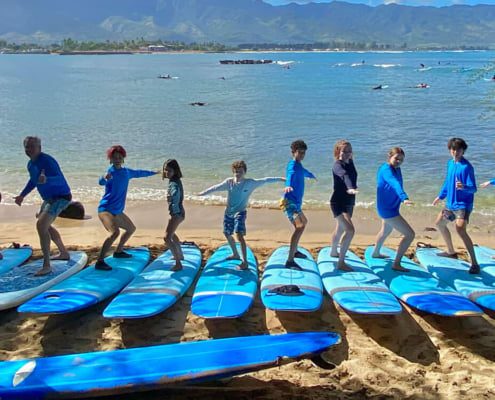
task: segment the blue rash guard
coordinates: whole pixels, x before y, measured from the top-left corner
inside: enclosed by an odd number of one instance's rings
[[[295,160],[291,160],[288,164],[286,170],[286,187],[292,187],[293,191],[284,194],[284,198],[295,204],[299,209],[302,205],[302,202],[304,194],[304,178],[309,178],[316,179],[314,175],[303,167],[301,162]]]
[[[396,217],[396,216],[400,215],[399,211],[401,203],[409,198],[408,197],[403,188],[403,181],[400,168],[393,168],[390,164],[386,163],[379,168],[377,175],[377,210],[380,217],[384,219]]]
[[[446,199],[446,209],[453,211],[464,209],[470,212],[473,208],[474,200],[474,194],[477,190],[475,180],[474,169],[467,159],[462,158],[457,162],[452,159],[447,162],[447,175],[438,196],[441,200]],[[461,190],[456,190],[456,181],[460,181],[465,187]]]
[[[103,177],[100,178],[99,183],[100,185],[105,186],[105,193],[99,204],[98,212],[108,212],[114,215],[122,214],[124,210],[129,181],[131,179],[151,176],[156,174],[158,172],[143,170],[134,170],[124,167],[118,169],[112,166],[108,169],[108,173],[111,174],[111,178],[107,180]]]
[[[59,165],[55,159],[49,155],[43,152],[39,154],[36,160],[30,160],[27,165],[27,167],[30,177],[30,179],[21,193],[22,198],[23,197],[27,196],[35,187],[44,201],[50,201],[62,198],[69,200],[71,199],[71,193],[70,188],[63,174]],[[39,177],[43,169],[46,177],[46,182],[43,184],[38,184]]]
[[[491,185],[495,185],[495,178],[491,180],[490,183]]]

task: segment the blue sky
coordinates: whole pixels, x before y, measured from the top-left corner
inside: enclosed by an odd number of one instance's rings
[[[480,4],[486,4],[495,5],[495,0],[426,0],[344,0],[350,3],[359,3],[374,6],[382,4],[386,4],[393,3],[412,6],[434,6],[438,7],[445,6],[449,6],[455,4],[473,5]],[[263,0],[266,2],[275,5],[282,5],[294,2],[301,4],[313,2],[313,0]],[[317,0],[316,2],[329,2],[332,0]]]

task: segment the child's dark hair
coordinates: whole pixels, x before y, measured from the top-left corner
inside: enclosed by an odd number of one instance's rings
[[[120,145],[114,145],[109,148],[106,153],[108,159],[111,159],[114,153],[118,153],[122,155],[125,158],[127,154],[126,155],[126,150]]]
[[[246,163],[242,160],[238,161],[233,162],[231,167],[233,171],[237,169],[243,169],[246,174],[247,170],[247,166]]]
[[[180,167],[178,163],[175,159],[169,159],[163,164],[162,173],[162,179],[165,179],[165,169],[169,168],[173,170],[174,171],[174,175],[172,179],[173,180],[177,180],[182,178],[182,173],[180,169]]]
[[[297,140],[291,143],[291,149],[292,153],[294,153],[298,150],[307,150],[307,146],[305,142],[302,140]]]
[[[466,151],[468,147],[468,146],[464,139],[455,137],[449,139],[447,146],[449,150],[456,150],[461,149],[464,151]]]
[[[394,147],[390,149],[388,153],[388,157],[389,159],[394,156],[394,155],[399,154],[403,156],[405,156],[405,154],[404,150],[400,147]]]

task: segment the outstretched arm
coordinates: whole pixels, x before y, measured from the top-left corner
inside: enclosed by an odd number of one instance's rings
[[[268,184],[280,182],[285,182],[286,180],[285,178],[281,177],[264,177],[266,178],[253,179],[253,181],[255,188],[257,188],[266,184]]]
[[[211,186],[211,187],[206,189],[199,193],[200,196],[205,196],[211,193],[218,191],[227,191],[229,187],[228,183],[230,178],[227,178],[226,180],[216,185]]]
[[[304,168],[304,175],[306,178],[313,179],[317,180],[316,176],[311,172],[308,170]]]
[[[155,175],[159,173],[160,172],[155,171],[145,170],[138,170],[128,169],[129,173],[129,177],[130,179],[137,178],[147,177]]]

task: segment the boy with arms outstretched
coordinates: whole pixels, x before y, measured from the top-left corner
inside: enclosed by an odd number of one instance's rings
[[[233,177],[226,180],[203,191],[199,195],[204,196],[217,191],[227,191],[227,205],[224,217],[224,234],[232,250],[232,254],[228,259],[238,260],[242,261],[238,269],[244,270],[248,268],[246,243],[244,237],[246,233],[245,223],[247,215],[247,208],[250,196],[254,190],[267,183],[284,182],[285,178],[273,177],[269,177],[258,179],[244,178],[247,171],[247,164],[243,161],[237,161],[232,164]],[[237,250],[235,240],[232,236],[235,231],[238,241],[240,242],[242,254],[242,260]]]

